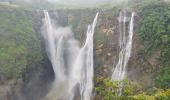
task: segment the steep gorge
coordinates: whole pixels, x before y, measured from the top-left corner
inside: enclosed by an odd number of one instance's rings
[[[7,32],[4,27],[8,28],[1,22],[0,31],[2,38],[6,37],[6,39],[1,40],[1,47],[0,58],[5,60],[0,63],[1,66],[4,65],[5,61],[7,60],[11,62],[14,60],[10,59],[4,55],[6,49],[14,55],[15,55],[14,61],[19,62],[21,61],[21,66],[24,67],[20,72],[14,71],[14,68],[8,67],[14,65],[15,63],[17,67],[19,65],[15,62],[11,63],[5,62],[11,65],[7,65],[8,71],[3,71],[4,69],[0,69],[0,99],[5,100],[39,100],[43,99],[48,92],[54,79],[54,73],[50,62],[46,54],[44,42],[41,35],[42,18],[44,18],[43,11],[39,10],[35,11],[23,10],[17,10],[20,8],[6,7],[1,7],[0,10],[2,13],[6,13],[8,15],[2,14],[0,15],[5,17],[0,17],[4,22],[13,25],[18,24],[16,30],[12,30],[7,35],[6,32]],[[99,11],[99,15],[98,22],[94,36],[94,63],[95,79],[102,76],[109,77],[111,76],[111,71],[116,60],[118,55],[118,41],[119,35],[118,18],[120,9],[118,8],[116,9],[93,9],[71,10],[50,10],[49,12],[53,20],[53,23],[57,23],[56,20],[58,20],[60,25],[65,26],[70,26],[75,34],[76,39],[81,40],[80,46],[84,43],[86,35],[86,30],[89,23],[94,19],[95,13]],[[155,77],[155,73],[160,69],[160,61],[159,63],[160,55],[160,50],[148,57],[141,52],[141,48],[144,46],[140,38],[139,29],[143,19],[142,13],[140,11],[136,11],[138,16],[135,16],[134,35],[133,42],[132,55],[129,62],[128,67],[127,78],[136,82],[138,82],[146,87],[151,87],[154,83],[153,78]],[[18,15],[24,16],[19,19],[24,19],[24,23],[30,23],[26,28],[30,28],[25,30],[26,26],[19,22],[15,16]],[[15,44],[19,43],[23,43],[15,52],[11,52],[11,49],[14,50],[11,45],[13,42],[16,49]],[[7,16],[12,21],[4,20]],[[13,36],[14,31],[15,31],[18,37]],[[12,77],[16,74],[20,76],[15,78]],[[8,77],[9,73],[13,73],[14,74]],[[128,14],[131,15],[131,10],[129,10]],[[28,33],[24,31],[28,29]],[[2,44],[4,40],[6,44]],[[97,83],[94,85],[97,86]],[[30,39],[34,38],[34,40]],[[21,47],[24,46],[25,48]],[[31,35],[28,34],[31,33]]]

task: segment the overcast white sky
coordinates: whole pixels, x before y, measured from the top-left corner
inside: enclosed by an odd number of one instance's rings
[[[67,4],[65,3],[70,4],[68,3],[73,4],[82,4],[87,5],[92,4],[96,4],[109,3],[114,0],[47,0],[49,1],[61,3],[63,3]],[[120,0],[115,0],[118,1]]]
[[[110,3],[114,4],[121,3],[121,1],[129,1],[127,0],[15,0],[18,1],[28,1],[26,2],[30,1],[28,2],[42,1],[47,1],[60,4],[71,5],[79,5],[81,6],[86,5],[84,6],[89,5],[95,6],[96,5]]]

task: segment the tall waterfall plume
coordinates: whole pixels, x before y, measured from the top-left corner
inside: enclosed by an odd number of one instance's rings
[[[97,23],[98,13],[97,13],[95,18],[92,24],[93,25],[90,25],[88,26],[87,35],[86,41],[84,47],[82,49],[82,53],[84,50],[85,54],[85,59],[86,57],[85,62],[84,71],[83,75],[84,74],[82,78],[81,84],[80,88],[81,86],[81,100],[90,100],[91,94],[92,94],[93,86],[93,73],[94,75],[93,66],[93,46],[94,30],[96,26]]]
[[[74,34],[73,33],[69,27],[55,27],[52,23],[52,21],[48,12],[48,11],[44,10],[44,14],[45,16],[44,21],[44,25],[45,31],[43,30],[45,32],[42,32],[46,43],[46,48],[47,54],[51,62],[54,72],[55,76],[55,80],[54,81],[53,86],[50,92],[47,96],[51,100],[59,100],[57,99],[66,100],[74,100],[75,94],[76,91],[77,93],[77,88],[79,89],[78,91],[80,95],[81,100],[90,100],[93,88],[93,41],[94,31],[97,23],[98,13],[96,15],[92,24],[88,26],[86,40],[84,44],[84,46],[80,47],[78,41],[74,38]]]
[[[47,48],[46,48],[48,52],[48,56],[50,60],[53,67],[54,73],[55,73],[55,77],[57,80],[60,79],[65,79],[64,70],[65,70],[64,67],[63,54],[62,45],[63,47],[62,43],[63,45],[63,37],[62,35],[58,37],[55,36],[55,32],[56,33],[52,25],[50,17],[47,11],[44,10],[45,20],[46,30],[47,34],[45,34],[44,38],[45,36],[46,40]],[[56,41],[57,39],[57,43],[56,45]],[[57,48],[56,46],[57,44]]]
[[[116,66],[113,71],[112,75],[112,79],[118,81],[120,81],[124,79],[126,73],[126,69],[129,59],[131,55],[132,44],[133,40],[133,36],[134,20],[134,12],[132,12],[131,17],[129,24],[128,32],[127,29],[126,25],[127,27],[128,18],[126,14],[126,11],[122,11],[124,12],[120,12],[119,19],[119,30],[120,34],[119,39],[119,46],[120,50],[118,62]]]

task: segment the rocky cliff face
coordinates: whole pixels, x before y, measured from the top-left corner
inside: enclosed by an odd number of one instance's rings
[[[86,35],[86,31],[87,27],[92,21],[94,17],[96,12],[100,12],[99,13],[98,23],[95,32],[95,46],[94,50],[95,54],[94,56],[95,62],[94,66],[95,68],[95,75],[96,77],[101,76],[106,76],[110,77],[112,72],[113,67],[116,65],[118,58],[119,48],[118,50],[119,29],[118,20],[119,12],[118,8],[116,11],[112,12],[114,10],[110,9],[106,10],[96,9],[92,10],[86,9],[82,9],[84,10],[53,10],[49,11],[54,23],[57,25],[64,27],[66,26],[70,26],[75,34],[75,37],[82,43],[83,43]],[[146,73],[146,69],[149,68],[150,64],[141,54],[140,56],[140,49],[141,45],[138,33],[138,29],[140,22],[141,18],[137,15],[135,18],[134,38],[133,39],[134,43],[133,44],[132,55],[129,63],[128,72],[128,78],[132,79],[133,80],[138,80],[138,77],[143,76],[144,73]],[[39,12],[42,16],[37,18],[43,18],[43,13]],[[135,72],[136,73],[140,74],[136,77],[134,77]],[[130,16],[130,12],[129,11],[128,16]],[[37,25],[41,26],[41,24]],[[153,60],[155,59],[154,57]],[[39,28],[40,31],[40,27]]]
[[[94,40],[95,46],[94,50],[95,54],[94,56],[95,62],[94,61],[95,73],[95,77],[104,76],[110,77],[112,72],[113,67],[116,66],[118,60],[119,46],[118,48],[119,31],[118,18],[119,14],[119,10],[118,10],[114,13],[113,14],[112,9],[108,10],[104,10],[96,9],[93,10],[85,9],[83,10],[53,10],[49,11],[50,15],[53,19],[53,23],[57,26],[63,27],[70,26],[72,29],[73,33],[75,33],[75,37],[79,40],[81,44],[79,45],[83,44],[84,40],[85,40],[86,32],[88,24],[92,23],[94,17],[96,12],[97,12],[101,13],[99,14],[98,23],[95,32],[95,42]],[[138,32],[138,28],[140,23],[140,17],[138,16],[139,17],[135,17],[135,29],[134,33],[132,55],[130,59],[128,67],[127,77],[131,80],[137,81],[144,84],[144,85],[149,86],[151,83],[150,79],[151,80],[152,76],[151,71],[153,71],[150,61],[140,54],[140,49],[141,45]],[[37,29],[36,29],[39,34],[41,34],[42,22],[43,17],[44,19],[43,11],[39,11],[35,13],[35,22]],[[40,84],[35,83],[34,80],[39,80],[41,82],[40,76],[38,76],[37,79],[32,78],[34,83],[31,84],[33,85],[28,85],[27,87],[35,86]],[[32,100],[38,100],[36,99],[40,97],[34,97],[30,98],[31,94],[26,96]],[[45,79],[49,77],[50,71],[49,72],[45,71],[47,76]],[[42,48],[44,48],[44,43],[42,38]],[[44,49],[43,50],[43,54],[46,54]],[[35,89],[28,89],[31,91],[30,92],[34,90]],[[44,94],[40,92],[40,96]],[[156,59],[154,58],[150,58],[154,60]],[[130,17],[130,12],[128,14]],[[46,68],[47,66],[50,68],[47,64]],[[26,90],[27,94],[28,90]]]
[[[58,18],[58,19],[55,20],[59,20],[60,25],[65,26],[70,25],[70,26],[75,34],[75,37],[82,43],[83,43],[86,35],[86,30],[89,23],[91,23],[94,17],[96,12],[100,12],[99,13],[98,23],[95,32],[95,42],[94,40],[95,46],[94,50],[95,54],[94,56],[95,62],[94,66],[95,68],[95,77],[104,76],[110,77],[112,72],[112,69],[116,66],[118,58],[119,49],[118,45],[119,33],[119,27],[118,23],[119,9],[114,9],[113,13],[113,9],[109,9],[105,10],[97,9],[91,10],[85,9],[83,10],[67,10],[51,11],[51,16],[55,17],[57,14]],[[154,75],[154,72],[159,69],[159,58],[160,54],[159,52],[155,53],[149,57],[145,57],[142,53],[141,55],[141,49],[143,46],[140,40],[139,34],[138,32],[140,24],[142,20],[141,16],[140,18],[140,13],[136,12],[134,27],[134,32],[133,43],[132,54],[128,65],[127,72],[127,78],[131,80],[136,81],[144,85],[145,86],[151,86],[152,84],[152,79]],[[128,12],[128,16],[130,17],[131,13],[132,12]]]
[[[95,54],[94,56],[95,62],[94,61],[95,73],[95,77],[106,76],[110,77],[112,72],[113,67],[116,65],[118,58],[118,46],[119,30],[118,23],[119,9],[114,10],[110,9],[105,10],[97,9],[92,10],[90,9],[85,9],[81,10],[53,10],[49,11],[55,25],[64,27],[66,26],[70,26],[75,34],[75,37],[81,42],[80,46],[84,41],[88,24],[92,23],[94,17],[96,12],[99,11],[99,17],[97,26],[95,32],[95,46],[94,50]],[[32,13],[33,21],[34,28],[38,36],[37,38],[41,40],[41,52],[43,56],[43,59],[33,66],[36,67],[35,69],[27,65],[26,73],[24,74],[23,79],[17,83],[13,82],[11,86],[10,82],[6,83],[10,85],[3,85],[5,84],[0,85],[0,97],[2,97],[2,100],[37,100],[41,99],[45,96],[49,89],[54,77],[52,68],[50,63],[46,55],[44,43],[42,36],[41,37],[42,20],[44,16],[42,11],[35,11],[30,13]],[[148,87],[151,83],[150,79],[152,78],[152,71],[154,71],[157,65],[157,58],[159,58],[159,53],[155,53],[158,55],[152,55],[149,59],[144,57],[140,52],[141,45],[138,33],[138,27],[140,23],[140,16],[135,17],[135,31],[134,33],[132,55],[129,62],[128,68],[127,77],[132,80],[145,83]]]

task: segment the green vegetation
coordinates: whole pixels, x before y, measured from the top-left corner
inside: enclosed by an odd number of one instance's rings
[[[24,10],[20,8],[8,6],[0,6],[0,74],[3,74],[7,79],[16,78],[21,78],[27,66],[30,67],[34,64],[42,59],[42,55],[40,51],[40,42],[37,37],[37,35],[33,27],[33,19],[31,13],[31,12]]]
[[[96,100],[170,100],[170,8],[169,4],[162,3],[158,0],[131,0],[133,1],[128,9],[129,10],[132,8],[138,11],[136,11],[142,19],[139,28],[139,34],[142,44],[141,48],[142,54],[140,57],[148,58],[154,55],[158,55],[157,61],[159,61],[157,66],[157,71],[152,72],[155,74],[153,81],[155,86],[148,89],[148,87],[144,87],[134,82],[128,80],[118,81],[112,81],[110,78],[100,77],[95,80],[96,84],[95,90],[96,94]],[[6,80],[7,79],[17,79],[21,78],[25,75],[27,70],[34,69],[38,66],[43,58],[41,50],[40,41],[34,28],[33,13],[30,9],[32,10],[45,8],[49,9],[53,6],[48,5],[47,2],[42,2],[39,0],[32,4],[25,4],[17,1],[21,0],[14,0],[13,4],[7,5],[0,5],[0,76],[4,76]],[[68,13],[68,25],[71,26],[76,37],[78,39],[83,43],[85,36],[87,25],[91,23],[98,9],[90,9],[92,8],[84,10],[80,9],[76,11],[68,10],[63,10],[64,13]],[[100,26],[97,27],[95,31],[98,34],[95,34],[95,45],[106,44],[105,41],[113,39],[112,35],[108,34],[102,30],[112,27],[113,21],[112,24],[105,27],[105,24],[107,24],[114,19],[111,18],[117,14],[118,14],[119,10],[123,5],[119,5],[110,9],[101,11],[99,19]],[[100,6],[102,6],[105,8],[110,8],[111,4],[104,4]],[[135,66],[140,67],[137,61]],[[99,58],[101,58],[105,56],[103,53]],[[14,5],[14,4],[18,4],[21,6]],[[24,5],[26,8],[22,9]],[[105,50],[101,52],[106,52]],[[122,93],[120,97],[120,92]]]
[[[143,20],[139,31],[140,33],[141,41],[142,39],[144,47],[143,50],[143,54],[148,57],[157,51],[161,52],[160,53],[160,71],[156,77],[155,83],[157,87],[162,88],[170,88],[170,67],[170,60],[169,62],[170,56],[170,23],[170,8],[168,4],[164,4],[158,3],[160,4],[155,3],[155,4],[145,7],[142,10]]]
[[[96,100],[98,100],[99,97],[100,99],[101,100],[169,100],[170,98],[170,89],[164,90],[158,89],[154,89],[150,92],[149,92],[142,90],[142,88],[139,84],[132,82],[131,82],[127,80],[119,81],[120,82],[116,81],[112,81],[111,79],[103,77],[101,77],[96,80],[97,83],[95,84],[97,85],[95,89],[96,91]],[[122,89],[122,90],[120,90],[121,84],[123,86]],[[120,96],[120,91],[123,91],[122,92],[122,93]]]
[[[131,5],[132,8],[137,8],[138,11],[142,18],[141,23],[139,27],[139,35],[143,46],[141,47],[142,55],[143,56],[147,58],[156,54],[156,55],[160,56],[156,59],[159,61],[157,70],[154,73],[155,75],[153,80],[155,84],[154,83],[155,87],[147,88],[149,87],[142,87],[138,84],[130,81],[128,80],[124,80],[120,82],[116,81],[112,81],[112,80],[108,78],[102,77],[96,79],[96,88],[95,86],[96,95],[95,99],[98,100],[100,97],[100,100],[152,100],[170,100],[170,48],[170,9],[169,4],[166,4],[158,1],[156,2],[152,2],[157,0],[151,0],[147,2],[146,1],[146,0],[142,1],[138,0],[133,0],[137,2]],[[122,86],[123,86],[121,91],[122,91],[121,97],[119,94],[121,85]]]
[[[99,77],[101,78],[97,78],[96,82],[98,83],[96,83],[97,85],[95,89],[98,97],[99,96],[101,98],[103,99],[101,100],[128,100],[125,98],[129,98],[128,97],[137,93],[140,91],[140,86],[138,84],[131,82],[127,80],[119,81],[112,81],[111,79],[103,77]],[[122,91],[122,95],[120,97],[120,94]]]
[[[159,89],[154,92],[156,93],[154,93],[151,95],[150,95],[145,92],[131,97],[130,98],[129,100],[169,100],[170,98],[170,89],[165,90],[161,90]]]

